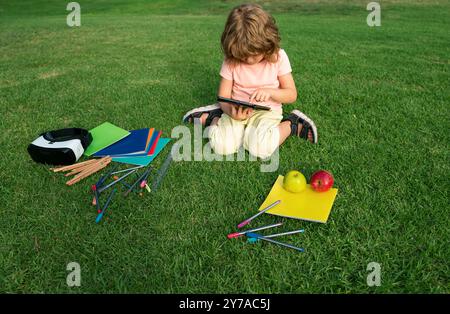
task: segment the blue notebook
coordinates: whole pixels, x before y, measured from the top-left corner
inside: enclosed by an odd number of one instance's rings
[[[130,135],[115,143],[99,151],[94,154],[95,157],[122,155],[130,154],[138,152],[145,152],[147,147],[147,141],[150,129],[145,127],[144,129],[132,130],[130,131]]]
[[[132,153],[126,154],[117,154],[112,157],[139,157],[152,155],[151,153],[151,149],[155,150],[156,145],[159,139],[161,132],[162,131],[154,130],[153,134],[152,135],[150,140],[149,138],[149,144],[146,148],[145,151]]]
[[[171,139],[169,138],[160,138],[157,144],[155,149],[154,154],[146,156],[138,157],[133,156],[127,157],[114,157],[113,156],[112,161],[130,164],[146,166],[154,160],[154,159],[162,150],[168,143]]]
[[[147,142],[148,144],[144,151],[130,153],[128,154],[118,154],[111,157],[140,157],[154,155],[149,153],[153,152],[152,151],[152,147],[154,152],[157,143],[161,134],[161,131],[156,130],[155,129],[153,133],[151,128],[151,133],[149,133],[150,137]]]

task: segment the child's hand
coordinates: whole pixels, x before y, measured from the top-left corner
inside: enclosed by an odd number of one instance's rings
[[[232,105],[230,115],[234,120],[245,120],[249,118],[253,115],[253,110],[252,108],[248,108],[241,106],[236,106]]]
[[[230,116],[232,119],[237,120],[244,120],[250,118],[253,114],[254,113],[252,108],[245,108],[247,107],[233,105],[228,103],[220,102],[220,106],[223,112]]]
[[[262,88],[254,91],[252,95],[250,97],[250,102],[252,102],[255,100],[258,102],[265,102],[270,100],[272,96],[272,90],[270,89],[266,89]]]

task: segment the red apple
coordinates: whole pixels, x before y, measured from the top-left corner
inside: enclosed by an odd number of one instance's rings
[[[313,174],[310,180],[311,187],[316,191],[319,192],[325,192],[332,188],[334,181],[332,174],[324,170],[319,170]]]

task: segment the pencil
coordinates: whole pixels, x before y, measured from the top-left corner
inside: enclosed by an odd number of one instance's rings
[[[295,234],[299,233],[303,233],[304,231],[304,229],[300,229],[298,230],[297,230],[285,232],[274,234],[268,235],[264,235],[264,237],[269,238],[273,238],[282,236]],[[258,238],[250,238],[249,236],[248,241],[250,243],[254,243],[258,241]]]
[[[103,184],[110,176],[118,167],[118,165],[115,165],[108,173],[100,177],[96,184],[97,188],[100,188]]]
[[[101,212],[97,215],[96,222],[97,223],[99,223],[103,216],[106,210],[114,195],[116,191],[116,189],[114,189],[110,194]]]
[[[147,175],[148,177],[148,175],[151,170],[151,168],[147,169],[143,174],[143,175],[140,176],[138,180],[134,182],[131,186],[124,194],[124,196],[127,196],[132,190],[136,185],[138,183],[142,181],[142,179],[144,179]]]
[[[110,175],[114,174],[118,174],[119,173],[131,171],[131,170],[143,168],[145,166],[136,166],[138,167],[134,167],[121,170],[110,173]]]
[[[93,163],[87,164],[80,167],[76,168],[65,174],[65,176],[69,176],[74,175],[90,168],[96,165],[101,161],[97,160],[95,161],[97,162]]]
[[[94,200],[96,207],[97,211],[100,211],[98,196],[99,196],[97,191],[97,187],[95,184],[91,186],[91,188],[94,194]]]
[[[144,188],[147,184],[147,179],[150,173],[150,168],[146,175],[144,175],[144,176],[140,181],[140,188]]]
[[[289,248],[302,252],[304,252],[304,249],[288,244],[273,240],[256,233],[246,233],[247,237],[253,238],[257,238],[261,240],[262,240],[275,244]]]
[[[72,171],[64,176],[67,176],[81,172],[95,166],[96,165],[105,160],[106,160],[106,157],[98,159],[93,159],[88,162],[90,163],[80,163],[78,167],[71,169],[64,169],[61,171],[70,171],[70,170]]]
[[[95,164],[91,167],[87,169],[86,169],[80,173],[72,179],[65,183],[69,186],[74,184],[85,178],[107,166],[111,161],[111,157],[106,158],[106,156],[104,160],[103,157],[99,162]]]
[[[256,228],[247,230],[245,231],[228,234],[227,236],[229,239],[238,237],[247,233],[251,232],[258,231],[275,227],[281,226],[283,223],[281,222],[279,223],[278,223],[266,226]]]
[[[108,188],[119,182],[136,171],[138,169],[135,169],[127,173],[121,177],[105,186],[101,186],[98,190],[98,193],[101,193]]]
[[[265,208],[253,216],[245,220],[239,224],[238,224],[237,228],[241,228],[246,225],[248,224],[254,219],[260,215],[266,212],[272,208],[277,205],[282,201],[280,200],[278,200],[276,201]]]
[[[263,236],[267,238],[272,238],[281,236],[290,235],[298,233],[303,233],[304,231],[304,229],[300,229],[298,230],[290,231],[276,234],[268,235]]]
[[[97,159],[97,163],[93,163],[92,165],[85,166],[83,167],[81,172],[79,173],[86,173],[90,171],[99,167],[105,163],[109,164],[109,162],[113,159],[110,157],[105,157],[98,160]]]
[[[81,173],[75,177],[70,180],[66,182],[67,183],[65,184],[70,186],[76,183],[98,171],[104,168],[109,164],[107,163],[105,163],[98,166],[99,167],[91,168],[93,169]]]
[[[99,161],[96,159],[91,159],[84,162],[77,163],[72,165],[55,168],[52,168],[50,169],[54,171],[52,172],[66,171],[74,169],[91,163]]]

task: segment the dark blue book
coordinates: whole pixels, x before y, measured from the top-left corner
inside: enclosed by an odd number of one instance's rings
[[[95,153],[94,156],[98,157],[107,156],[123,155],[136,154],[141,154],[147,152],[147,146],[150,129],[145,127],[144,129],[132,130],[130,131],[130,135],[115,143]]]

